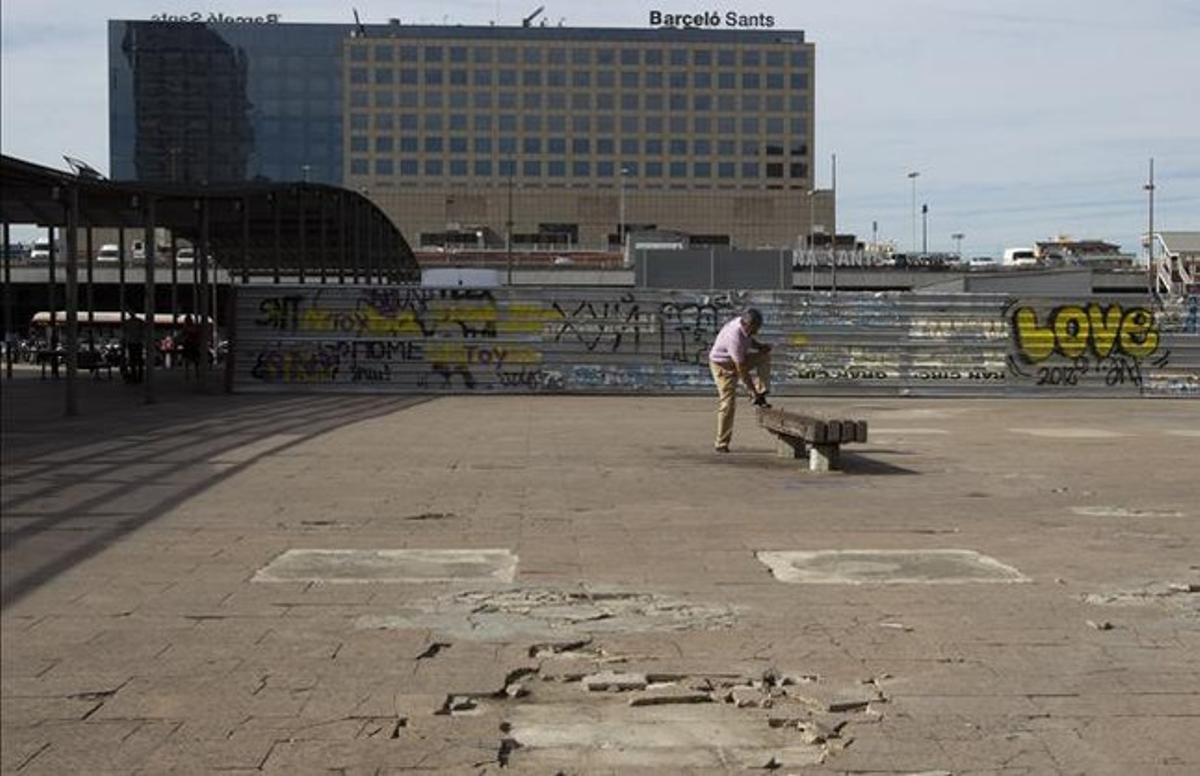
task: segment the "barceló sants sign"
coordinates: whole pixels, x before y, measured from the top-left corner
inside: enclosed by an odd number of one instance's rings
[[[649,12],[649,24],[653,27],[686,28],[717,28],[721,27],[738,28],[759,28],[768,29],[775,27],[775,18],[767,13],[745,14],[734,11],[719,12],[715,11],[677,14],[653,10]]]
[[[257,24],[274,24],[280,21],[281,15],[277,13],[271,13],[260,15],[235,15],[216,12],[205,13],[193,11],[189,13],[177,14],[162,13],[151,16],[151,21],[162,22],[220,23]]]

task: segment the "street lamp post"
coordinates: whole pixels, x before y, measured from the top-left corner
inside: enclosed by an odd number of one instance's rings
[[[950,237],[956,241],[956,252],[958,260],[961,262],[962,258],[962,241],[965,236],[963,233],[954,233]]]
[[[922,254],[928,254],[928,248],[927,237],[928,235],[928,204],[922,204]]]
[[[912,215],[911,219],[912,227],[912,252],[916,254],[916,181],[920,174],[918,171],[911,171],[907,175],[911,182],[911,201]]]
[[[815,215],[814,205],[816,192],[815,188],[808,190],[809,208],[808,237],[808,253],[807,258],[810,268],[810,293],[815,292],[815,245],[814,241]]]
[[[1148,290],[1153,294],[1156,289],[1154,271],[1154,193],[1155,189],[1154,176],[1154,161],[1151,157],[1149,164],[1149,182],[1142,187],[1148,194],[1148,213],[1149,219],[1148,223],[1147,244],[1148,255],[1147,262],[1148,266],[1147,273]]]

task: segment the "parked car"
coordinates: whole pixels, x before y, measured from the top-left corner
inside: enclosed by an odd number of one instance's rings
[[[119,246],[115,244],[103,244],[94,258],[97,264],[115,264],[120,262],[120,253]]]
[[[30,255],[30,261],[34,263],[49,262],[50,256],[50,242],[48,238],[37,238],[34,242]]]
[[[190,247],[181,247],[177,249],[175,256],[176,264],[180,266],[190,266],[194,264],[195,258],[194,248]]]
[[[990,270],[998,269],[999,264],[991,257],[972,257],[966,263],[966,269],[971,271]]]

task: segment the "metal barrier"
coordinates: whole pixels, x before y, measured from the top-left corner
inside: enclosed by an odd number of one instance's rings
[[[761,338],[774,344],[774,391],[779,394],[961,395],[1200,396],[1200,335],[1197,331],[1195,296],[1168,310],[1126,299],[1013,299],[994,295],[814,294],[799,292],[698,292],[564,288],[437,289],[393,286],[248,286],[237,287],[234,380],[238,390],[408,392],[427,393],[706,393],[712,390],[706,354],[719,328],[745,306],[759,307],[767,319]]]

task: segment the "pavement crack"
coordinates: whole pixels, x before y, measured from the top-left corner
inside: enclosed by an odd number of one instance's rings
[[[16,766],[15,771],[20,771],[28,765],[51,746],[51,742],[46,742],[38,749],[23,760],[20,764]]]
[[[449,649],[452,645],[451,643],[443,642],[432,642],[423,652],[416,656],[416,660],[430,659],[437,656],[443,649]]]

